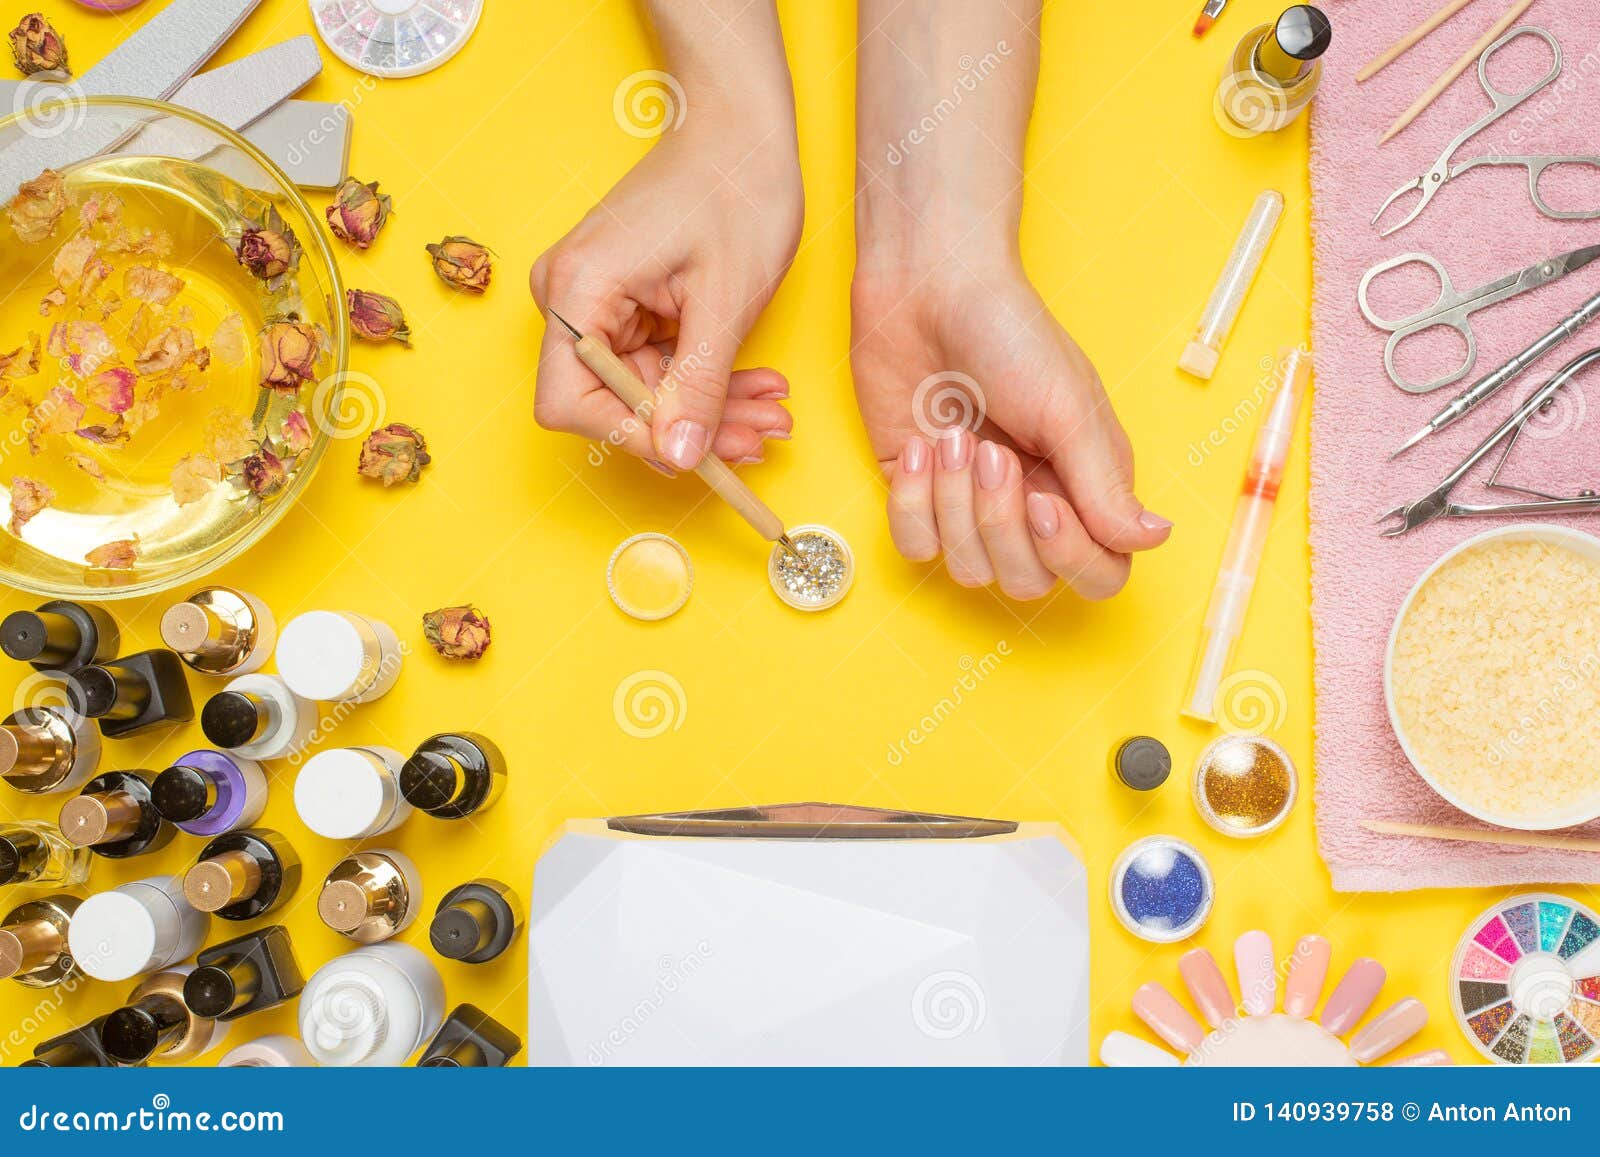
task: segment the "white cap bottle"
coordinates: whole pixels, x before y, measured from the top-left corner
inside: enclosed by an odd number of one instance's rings
[[[391,831],[409,818],[413,810],[400,791],[398,777],[405,760],[399,751],[384,747],[347,747],[322,750],[307,760],[298,773],[294,788],[295,807],[301,819],[312,832],[332,840],[359,840]]]
[[[316,1062],[300,1040],[285,1034],[269,1034],[241,1044],[227,1052],[218,1062],[218,1067],[314,1067]]]
[[[69,929],[68,939],[71,952],[81,970],[93,980],[121,981],[176,964],[194,954],[203,943],[210,924],[210,916],[193,908],[184,898],[180,876],[155,876],[121,885],[113,890],[92,895],[79,906]]]
[[[444,1016],[444,986],[437,969],[423,953],[407,945],[391,941],[359,948],[333,959],[313,974],[300,997],[299,1022],[301,1038],[317,1063],[327,1066],[391,1067],[401,1065],[439,1030]]]
[[[395,632],[382,621],[350,612],[310,611],[293,618],[281,630],[276,652],[277,669],[294,693],[317,701],[364,703],[379,698],[394,686],[400,674],[403,652]]]

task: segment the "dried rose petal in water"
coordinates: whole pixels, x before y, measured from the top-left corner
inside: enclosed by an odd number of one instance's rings
[[[140,375],[151,375],[171,372],[193,363],[203,369],[209,361],[209,352],[202,347],[197,347],[191,330],[181,326],[169,326],[159,333],[144,346],[135,360],[135,367]]]
[[[78,436],[97,445],[108,446],[119,446],[128,442],[131,435],[123,416],[119,415],[109,424],[96,424],[78,428],[73,432]]]
[[[103,224],[108,231],[120,228],[122,223],[123,201],[114,193],[103,191],[96,191],[88,195],[79,210],[79,226],[84,230],[90,230]]]
[[[59,386],[51,389],[37,404],[32,407],[24,421],[30,449],[33,454],[39,454],[44,436],[74,432],[83,416],[86,408],[69,389]]]
[[[58,171],[46,169],[40,176],[22,184],[5,210],[18,239],[29,245],[40,242],[50,237],[68,206],[68,200],[64,179]]]
[[[129,569],[135,564],[137,553],[137,539],[122,539],[106,543],[88,552],[85,556],[85,561],[92,567],[100,569]]]
[[[23,477],[13,477],[10,497],[11,507],[10,530],[13,535],[20,535],[23,526],[48,505],[55,496],[54,490],[46,484]]]
[[[79,451],[67,451],[65,455],[66,459],[81,471],[98,481],[105,481],[106,476],[100,465],[93,457]]]
[[[360,249],[367,249],[376,239],[393,210],[391,197],[378,191],[380,185],[376,181],[364,184],[353,177],[347,177],[336,192],[334,202],[326,208],[325,215],[331,230],[336,236]]]
[[[104,328],[97,323],[76,319],[57,323],[52,327],[46,345],[48,355],[61,359],[68,370],[78,377],[91,377],[116,351]]]
[[[492,267],[490,250],[464,236],[448,236],[440,243],[427,245],[426,249],[431,258],[434,270],[441,279],[453,287],[469,292],[480,294],[485,291],[491,281]]]
[[[124,274],[124,290],[128,296],[155,305],[165,305],[178,295],[187,284],[184,280],[153,265],[142,264],[129,267]]]
[[[308,418],[302,410],[291,411],[284,419],[281,428],[281,439],[286,451],[291,454],[297,456],[309,449],[313,439]]]
[[[248,489],[259,498],[268,498],[280,492],[287,483],[287,468],[280,458],[264,445],[255,453],[245,459],[242,468],[243,479]]]
[[[28,344],[6,354],[0,354],[0,379],[16,380],[30,376],[38,371],[40,363],[41,342],[38,334],[30,332],[28,336]]]
[[[198,453],[185,456],[174,465],[171,476],[172,491],[177,505],[182,506],[204,498],[212,486],[222,481],[222,469],[217,460],[206,454]]]
[[[124,367],[115,367],[98,373],[84,386],[84,397],[88,403],[113,414],[124,414],[134,403],[134,388],[138,376],[131,370]]]
[[[315,378],[317,362],[322,352],[322,340],[318,327],[302,322],[279,322],[268,325],[262,333],[262,386],[283,392],[294,393],[302,384]]]
[[[248,337],[242,316],[235,312],[224,317],[213,334],[209,346],[214,354],[225,366],[241,366],[249,355]]]
[[[491,642],[491,628],[489,620],[470,604],[429,611],[423,617],[423,627],[425,638],[438,654],[449,659],[476,660],[484,654]]]
[[[59,289],[69,298],[86,299],[111,275],[112,267],[99,256],[99,243],[87,234],[79,234],[66,242],[59,248],[52,262],[52,273]]]
[[[66,41],[41,13],[33,13],[23,17],[9,35],[15,64],[22,75],[29,76],[43,72],[69,72]]]
[[[371,341],[395,340],[409,347],[411,334],[405,320],[402,308],[394,298],[373,292],[349,288],[346,292],[348,314],[354,331],[358,337]]]
[[[209,416],[207,422],[205,445],[208,452],[219,461],[226,464],[238,462],[254,452],[259,442],[251,423],[247,417],[218,407]]]
[[[403,481],[416,482],[422,469],[431,461],[423,435],[413,427],[399,423],[391,423],[373,432],[362,444],[358,465],[358,474],[365,477],[380,479],[386,487]]]

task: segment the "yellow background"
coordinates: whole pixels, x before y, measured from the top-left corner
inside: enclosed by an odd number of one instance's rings
[[[956,588],[937,570],[901,561],[886,536],[881,487],[855,415],[848,368],[855,27],[851,4],[781,3],[796,91],[808,213],[800,256],[742,359],[781,367],[793,381],[794,440],[745,475],[791,523],[819,522],[840,530],[856,552],[856,587],[839,609],[817,616],[787,610],[767,587],[763,546],[692,478],[670,483],[631,461],[589,465],[584,443],[537,430],[530,413],[540,323],[524,287],[526,270],[648,147],[613,120],[613,91],[633,71],[660,66],[638,11],[625,0],[491,0],[476,36],[454,61],[419,79],[367,82],[325,52],[325,73],[303,96],[355,107],[354,173],[394,195],[397,214],[369,253],[340,248],[346,284],[396,295],[415,330],[415,348],[359,346],[351,364],[380,383],[389,418],[420,426],[436,459],[417,486],[386,490],[355,476],[356,442],[335,443],[306,499],[246,558],[215,577],[261,594],[282,621],[307,608],[347,608],[389,620],[415,648],[395,691],[347,719],[335,741],[409,748],[436,730],[481,729],[505,747],[513,774],[506,799],[476,822],[448,825],[421,815],[379,841],[414,855],[426,877],[425,915],[402,938],[425,948],[427,919],[443,890],[477,874],[509,881],[526,899],[537,854],[564,818],[813,799],[1064,823],[1087,853],[1093,918],[1093,1042],[1114,1028],[1149,1036],[1128,1011],[1132,990],[1152,978],[1178,988],[1177,959],[1189,946],[1208,945],[1231,974],[1231,941],[1250,927],[1269,930],[1284,953],[1297,935],[1317,931],[1334,942],[1335,968],[1370,954],[1391,970],[1385,1001],[1416,994],[1430,1005],[1432,1024],[1406,1052],[1441,1045],[1462,1061],[1475,1056],[1450,1020],[1444,975],[1457,938],[1492,892],[1336,896],[1315,850],[1309,773],[1288,825],[1261,841],[1231,841],[1206,829],[1188,801],[1185,773],[1213,730],[1178,720],[1178,704],[1250,438],[1233,435],[1196,465],[1190,452],[1255,389],[1260,359],[1309,335],[1307,125],[1265,138],[1238,140],[1217,128],[1210,101],[1225,56],[1244,31],[1275,14],[1274,0],[1235,0],[1204,42],[1189,36],[1198,0],[1047,6],[1041,84],[1029,143],[1024,252],[1049,306],[1095,358],[1136,447],[1142,498],[1177,523],[1169,545],[1139,560],[1121,597],[1095,606],[1064,595],[1030,606]],[[1308,773],[1312,716],[1304,442],[1296,445],[1237,666],[1270,674],[1286,691],[1287,711],[1275,734]],[[1212,860],[1219,891],[1213,920],[1191,944],[1155,948],[1114,923],[1105,899],[1107,868],[1131,839],[1160,831],[1195,841]],[[1175,360],[1256,193],[1268,186],[1287,196],[1285,223],[1214,382],[1203,386],[1176,373]],[[662,624],[624,618],[605,594],[604,566],[618,541],[643,529],[673,533],[692,553],[697,581],[687,608]],[[264,824],[285,832],[304,858],[306,879],[285,921],[307,973],[350,944],[318,923],[313,902],[322,875],[349,848],[308,835],[293,813],[288,768],[281,764]],[[0,1060],[15,1065],[37,1041],[117,1006],[131,985],[88,984],[42,1012],[37,1032],[13,1033],[46,993],[0,984]],[[440,962],[450,1002],[472,1001],[525,1034],[525,940],[488,967]],[[63,0],[2,0],[4,25],[41,5],[65,34],[80,73],[161,3],[102,17]],[[667,672],[684,691],[680,726],[655,739],[627,735],[612,712],[617,685],[641,669]],[[493,619],[494,646],[478,665],[450,665],[422,646],[419,617],[429,608],[471,600]],[[422,246],[448,233],[466,233],[497,250],[496,282],[482,300],[453,294],[432,276]],[[1110,779],[1107,751],[1129,733],[1155,734],[1171,746],[1179,768],[1163,791],[1136,796]],[[219,64],[312,28],[304,0],[266,0],[217,60]],[[911,755],[893,766],[888,752],[1001,640],[1011,653]],[[158,737],[111,743],[103,767],[159,767],[204,740],[191,724]],[[94,888],[186,866],[201,842],[182,835],[158,857],[94,864]],[[132,649],[158,645],[159,598],[112,605]],[[0,808],[26,818],[52,818],[61,801],[5,791]],[[294,1027],[289,1008],[238,1023],[228,1043]],[[253,927],[213,922],[212,943]],[[192,676],[197,704],[216,684]],[[11,594],[0,611],[35,605]]]

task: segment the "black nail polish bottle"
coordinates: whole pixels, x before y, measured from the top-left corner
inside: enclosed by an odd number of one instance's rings
[[[113,859],[128,858],[162,850],[171,840],[178,830],[163,818],[153,802],[150,783],[152,772],[140,770],[104,772],[88,782],[79,795],[63,804],[59,819],[61,833],[70,843],[89,848],[95,854]]]
[[[522,1042],[516,1034],[475,1006],[463,1003],[453,1010],[417,1062],[417,1067],[505,1067],[521,1050]]]
[[[271,926],[218,945],[199,954],[197,964],[184,983],[183,995],[185,1004],[193,1014],[226,1022],[277,1006],[298,996],[304,987],[304,977],[294,957],[288,932],[283,926]]]
[[[459,819],[488,808],[497,800],[505,784],[506,770],[504,758],[498,747],[485,737],[474,733],[440,733],[423,742],[404,765],[400,777],[401,794],[414,807],[439,819]]]
[[[441,956],[466,963],[479,964],[495,959],[509,947],[521,926],[521,904],[507,884],[481,877],[458,886],[447,893],[440,902],[430,928],[430,942]]]
[[[13,659],[30,663],[37,670],[69,674],[88,664],[104,662],[114,657],[119,645],[119,631],[113,619],[100,607],[54,599],[33,611],[15,611],[0,621],[0,650]]]
[[[19,1067],[57,1068],[80,1067],[116,1067],[116,1063],[105,1052],[100,1039],[106,1017],[102,1016],[87,1024],[45,1041],[36,1046],[33,1057],[20,1063]]]
[[[300,860],[283,836],[269,829],[243,829],[213,838],[201,851],[198,862],[186,872],[183,881],[184,896],[195,909],[229,920],[240,921],[258,918],[287,900],[299,886],[302,871]]]
[[[73,709],[83,716],[97,719],[102,734],[111,738],[126,737],[165,723],[186,722],[195,717],[182,661],[169,650],[149,650],[107,662],[85,666],[68,676],[67,687]]]

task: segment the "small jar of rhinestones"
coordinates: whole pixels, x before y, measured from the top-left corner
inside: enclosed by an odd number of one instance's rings
[[[793,551],[781,544],[775,545],[769,559],[768,574],[775,593],[787,605],[802,611],[818,611],[828,609],[842,600],[852,584],[854,573],[853,557],[847,543],[835,532],[819,525],[806,525],[792,529],[788,535]]]

